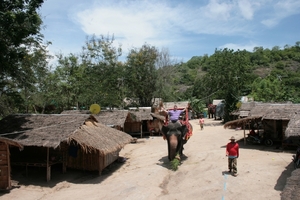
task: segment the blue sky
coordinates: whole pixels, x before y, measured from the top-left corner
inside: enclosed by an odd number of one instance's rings
[[[235,50],[240,49],[251,51],[255,47],[271,48],[275,46],[283,47],[287,45],[293,46],[300,38],[300,0],[198,0],[115,0],[45,0],[40,11],[45,27],[42,32],[46,40],[53,42],[49,47],[50,53],[54,55],[60,53],[67,55],[71,53],[79,53],[84,45],[87,36],[115,35],[115,46],[122,45],[124,60],[130,48],[139,48],[146,43],[161,49],[168,49],[170,56],[184,62],[195,56],[212,55],[216,49],[230,48]]]

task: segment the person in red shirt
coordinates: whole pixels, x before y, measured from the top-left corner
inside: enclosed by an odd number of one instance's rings
[[[238,143],[235,142],[235,137],[233,136],[229,139],[232,141],[228,143],[226,147],[226,156],[228,156],[228,163],[229,173],[231,173],[234,175],[232,176],[237,176],[237,159],[239,156],[239,147]]]

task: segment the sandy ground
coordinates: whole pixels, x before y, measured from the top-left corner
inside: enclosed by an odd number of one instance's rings
[[[85,199],[126,199],[130,200],[155,199],[177,200],[186,199],[211,199],[234,200],[239,199],[248,200],[257,199],[272,200],[281,199],[280,194],[285,186],[286,180],[291,174],[293,169],[291,161],[293,151],[283,151],[272,147],[268,148],[261,145],[244,145],[243,140],[243,130],[224,129],[220,122],[212,119],[205,119],[205,125],[204,130],[200,130],[198,120],[191,120],[194,129],[193,135],[185,146],[183,161],[177,171],[172,171],[167,156],[167,142],[158,136],[138,139],[136,144],[127,144],[119,155],[127,159],[124,163],[114,163],[99,176],[95,173],[83,172],[68,170],[67,174],[60,174],[59,169],[52,169],[52,180],[47,183],[44,178],[45,174],[44,168],[36,169],[26,177],[23,172],[13,175],[13,180],[20,186],[13,189],[8,193],[1,193],[0,199],[45,200],[51,199],[60,200],[70,199],[74,200]],[[238,160],[238,176],[234,177],[227,173],[227,158],[225,154],[225,147],[231,136],[236,136],[240,145],[240,156]]]

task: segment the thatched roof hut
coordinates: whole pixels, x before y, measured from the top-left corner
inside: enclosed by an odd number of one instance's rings
[[[73,115],[63,114],[54,114],[48,115],[42,114],[36,115],[23,114],[11,115],[6,117],[0,121],[0,141],[7,139],[24,147],[22,152],[15,151],[11,153],[13,163],[23,164],[33,162],[37,165],[51,167],[51,162],[48,155],[56,155],[60,157],[60,160],[55,160],[70,168],[88,170],[98,170],[100,174],[104,168],[118,158],[118,153],[126,144],[131,142],[132,138],[130,135],[99,123],[97,119],[92,115],[82,114]],[[72,146],[76,148],[75,156],[70,155],[69,151]],[[50,180],[50,175],[47,173],[47,180]],[[87,158],[91,161],[89,163],[85,162]],[[48,163],[40,163],[46,159]],[[34,158],[31,156],[34,152]]]
[[[83,149],[97,149],[104,153],[112,151],[116,148],[122,147],[130,141],[131,137],[121,132],[101,124],[91,115],[79,114],[80,115],[53,114],[49,115],[45,114],[35,115],[26,114],[24,115],[11,115],[5,118],[0,121],[0,136],[3,137],[8,138],[24,146],[34,146],[47,147],[55,149],[63,142],[69,141],[73,138],[83,138],[88,135],[89,137],[83,140],[77,140],[78,144],[82,144]],[[95,127],[85,125],[87,120],[94,120]],[[112,134],[118,138],[119,140],[111,141]],[[110,146],[108,149],[105,142],[108,142]]]

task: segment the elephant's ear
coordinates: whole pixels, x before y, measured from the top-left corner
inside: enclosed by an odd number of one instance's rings
[[[188,130],[187,129],[187,125],[183,125],[182,124],[181,129],[182,136],[185,136]]]
[[[161,131],[162,129],[163,134],[167,135],[168,131],[170,130],[169,127],[163,125]]]

